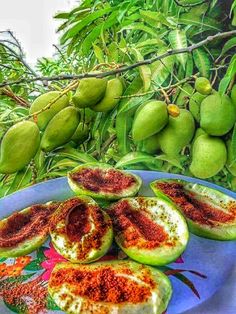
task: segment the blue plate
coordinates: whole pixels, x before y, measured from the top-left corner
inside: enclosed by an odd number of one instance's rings
[[[188,313],[189,314],[222,314],[236,314],[236,241],[223,242],[204,239],[193,235],[191,235],[188,247],[180,259],[162,270],[169,276],[173,286],[173,295],[167,311],[168,314]],[[1,219],[17,210],[19,210],[36,203],[43,203],[52,200],[64,200],[74,195],[68,185],[66,178],[60,178],[41,183],[13,194],[4,198],[0,199],[0,217]],[[154,195],[149,186],[150,182],[159,178],[181,178],[187,181],[199,183],[207,186],[212,187],[225,193],[236,199],[236,194],[228,190],[208,182],[178,175],[149,171],[131,171],[141,177],[143,181],[143,185],[139,194],[147,196]],[[0,313],[12,313],[7,306],[3,302],[0,306]]]

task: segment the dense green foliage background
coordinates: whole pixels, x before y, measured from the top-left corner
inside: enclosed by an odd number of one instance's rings
[[[175,0],[140,0],[126,1],[112,0],[104,1],[86,0],[71,11],[57,14],[55,18],[62,21],[58,31],[62,36],[53,59],[43,58],[39,60],[35,69],[26,64],[23,51],[14,35],[9,32],[1,32],[0,37],[0,83],[16,81],[23,77],[32,78],[38,75],[48,76],[66,74],[78,74],[96,69],[103,71],[116,68],[123,64],[131,64],[164,52],[170,49],[184,48],[218,32],[234,29],[236,25],[235,17],[236,1],[229,2],[226,8],[224,1]],[[225,40],[219,40],[197,49],[188,54],[179,54],[126,72],[121,74],[125,87],[125,95],[141,95],[137,97],[122,98],[117,107],[109,113],[94,113],[85,110],[82,115],[90,131],[86,141],[77,147],[72,143],[50,153],[39,151],[35,158],[27,168],[13,175],[0,175],[0,197],[32,184],[47,179],[65,175],[67,171],[79,163],[96,160],[108,162],[114,165],[119,161],[119,167],[129,169],[145,169],[167,171],[189,175],[188,166],[190,162],[188,146],[183,151],[179,159],[174,159],[164,155],[152,156],[139,151],[139,147],[131,139],[130,132],[135,111],[143,102],[151,98],[166,99],[166,93],[173,104],[182,90],[185,79],[192,83],[191,76],[197,73],[210,79],[215,89],[219,89],[221,93],[229,92],[235,79],[236,67],[236,58],[235,53],[236,37]],[[0,88],[0,136],[1,138],[18,117],[28,116],[29,104],[40,94],[50,90],[60,90],[70,83],[65,81],[21,83]],[[225,169],[211,180],[229,188],[235,189],[233,176]],[[234,131],[232,144],[236,157],[236,133]],[[188,93],[180,106],[184,107],[188,106]]]

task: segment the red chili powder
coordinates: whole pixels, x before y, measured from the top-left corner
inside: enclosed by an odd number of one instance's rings
[[[161,182],[156,184],[157,188],[159,189],[173,200],[180,208],[186,216],[188,218],[199,223],[213,226],[218,224],[218,222],[223,223],[234,221],[236,216],[236,208],[235,204],[229,208],[229,213],[220,210],[206,203],[200,201],[196,199],[193,193],[185,192],[182,184],[178,183],[171,183]]]
[[[42,236],[47,235],[49,228],[49,221],[51,216],[58,206],[58,203],[53,203],[49,205],[36,204],[32,206],[27,213],[20,213],[22,212],[15,213],[9,216],[4,226],[0,228],[0,247],[14,247],[18,244],[28,239],[31,239],[32,237],[42,235]]]
[[[150,278],[149,280],[150,286],[143,286],[132,280],[115,272],[110,266],[107,267],[101,267],[95,270],[88,270],[68,269],[62,268],[52,275],[50,282],[50,287],[59,287],[65,283],[71,286],[73,293],[81,297],[86,297],[95,302],[102,302],[121,303],[125,302],[138,303],[145,302],[151,295],[151,289],[156,285]]]
[[[148,217],[148,214],[145,210],[145,208],[133,209],[127,200],[121,200],[113,206],[109,213],[112,219],[115,231],[117,235],[124,239],[122,245],[125,247],[135,246],[139,248],[154,248],[159,246],[168,239],[168,235],[165,231],[163,227],[159,225]]]
[[[114,193],[118,193],[124,189],[128,188],[135,184],[136,181],[134,176],[130,174],[125,174],[120,171],[113,169],[103,170],[98,168],[92,169],[93,168],[82,169],[76,173],[70,174],[71,178],[78,183],[83,185],[83,187],[90,191],[97,192]]]
[[[91,225],[89,221],[89,216],[90,212],[88,207],[83,204],[79,204],[79,205],[72,209],[68,216],[67,227],[67,234],[70,240],[73,241],[80,241],[82,237],[86,234],[90,232],[91,228]]]
[[[108,219],[106,220],[102,211],[98,206],[90,205],[88,206],[82,199],[78,198],[74,198],[66,201],[62,203],[57,212],[56,211],[51,220],[50,227],[51,231],[67,235],[72,244],[68,243],[68,246],[75,244],[72,242],[77,242],[78,248],[78,259],[82,259],[86,257],[91,250],[100,248],[102,244],[103,237],[108,230],[108,228],[111,228],[112,222]],[[64,227],[57,228],[58,222],[65,220],[66,222]],[[90,218],[96,226],[91,233],[91,229]],[[81,238],[86,234],[86,238],[83,239],[83,243],[80,243]]]

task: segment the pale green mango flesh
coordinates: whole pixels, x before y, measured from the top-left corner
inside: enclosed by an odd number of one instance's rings
[[[116,242],[129,257],[141,263],[150,265],[159,266],[165,265],[177,259],[183,252],[187,245],[189,236],[187,226],[185,220],[175,207],[166,201],[153,197],[138,197],[134,198],[126,198],[119,201],[111,206],[108,212],[113,222],[115,237]]]
[[[236,200],[221,192],[203,185],[182,180],[166,179],[164,180],[160,179],[151,183],[151,187],[156,195],[165,199],[176,205],[179,210],[180,210],[187,220],[190,231],[199,236],[217,240],[236,240]]]
[[[54,214],[51,220],[50,229],[50,235],[54,246],[57,251],[68,260],[74,263],[90,263],[100,258],[106,254],[112,243],[113,237],[113,233],[111,220],[107,213],[101,209],[100,209],[98,205],[91,197],[81,196],[63,202],[58,208],[58,209]]]
[[[89,265],[77,265],[69,263],[61,263],[56,265],[51,276],[49,283],[49,293],[57,305],[68,314],[96,314],[100,313],[113,314],[146,314],[150,313],[157,314],[162,314],[166,309],[172,294],[172,288],[168,277],[158,270],[154,268],[143,265],[130,261],[113,261],[109,262],[94,263]],[[80,277],[80,280],[73,279]],[[90,280],[85,280],[89,276]]]

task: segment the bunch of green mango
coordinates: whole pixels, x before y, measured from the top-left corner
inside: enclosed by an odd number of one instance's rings
[[[93,77],[89,78],[85,78],[80,81],[77,89],[72,99],[75,106],[79,108],[90,108],[96,112],[104,112],[112,110],[117,105],[119,101],[119,97],[123,94],[123,83],[118,77],[108,80],[105,78],[98,78]]]
[[[233,156],[231,141],[232,131],[236,122],[236,85],[232,88],[231,95],[222,95],[217,91],[213,89],[209,80],[203,76],[196,79],[194,88],[189,84],[184,84],[174,101],[180,110],[173,111],[169,109],[172,105],[167,106],[164,102],[153,100],[143,104],[136,111],[133,122],[132,133],[133,139],[139,149],[147,153],[152,154],[164,153],[167,157],[178,157],[181,152],[186,146],[190,146],[190,153],[191,163],[189,167],[190,173],[196,177],[204,179],[212,177],[219,173],[226,166],[231,175],[236,176],[236,156]],[[228,139],[228,145],[225,144]]]

